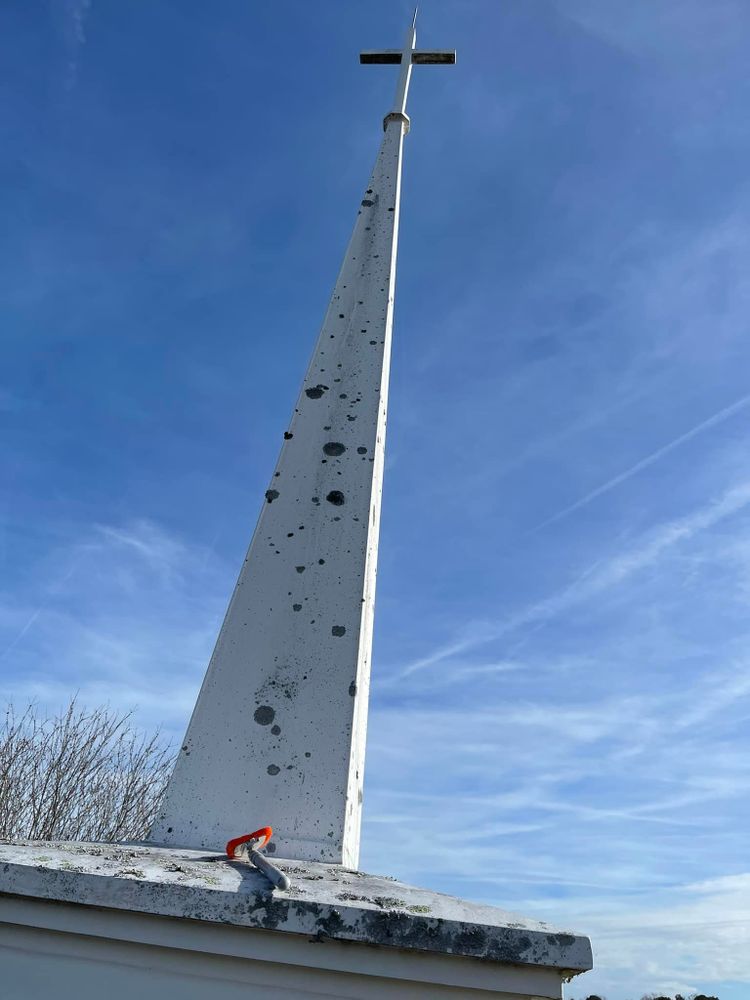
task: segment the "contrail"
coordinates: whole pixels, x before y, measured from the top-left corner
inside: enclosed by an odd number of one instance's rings
[[[656,562],[662,553],[723,521],[727,518],[750,507],[750,479],[727,490],[722,496],[687,515],[663,524],[654,532],[648,532],[629,549],[607,560],[598,560],[563,589],[526,607],[496,623],[485,623],[471,634],[442,647],[408,665],[397,675],[396,680],[403,680],[411,674],[452,658],[457,655],[507,635],[524,626],[541,627],[559,614],[591,600],[599,594],[621,584],[644,568]],[[717,421],[721,414],[717,414],[711,421]],[[742,400],[732,406],[737,409]],[[698,432],[696,427],[690,434]]]
[[[17,645],[33,625],[43,609],[43,605],[40,605],[31,615],[28,620],[15,637],[0,654],[0,660],[4,659],[7,654]]]
[[[87,16],[90,11],[92,0],[67,0],[65,6],[68,19],[65,30],[65,45],[67,50],[68,60],[67,72],[64,87],[67,92],[74,90],[77,82],[78,72],[78,62],[81,47],[86,44],[85,24]]]
[[[529,535],[563,519],[600,496],[610,491],[639,472],[653,464],[672,451],[705,431],[725,420],[750,404],[750,395],[746,395],[641,460],[622,473],[609,480],[570,505],[559,511],[540,523],[529,532]]]

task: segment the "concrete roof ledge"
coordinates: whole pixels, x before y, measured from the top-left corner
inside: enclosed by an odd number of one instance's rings
[[[592,968],[590,939],[506,911],[329,864],[272,859],[291,879],[290,891],[272,890],[264,876],[253,866],[216,853],[149,845],[28,841],[0,842],[0,894],[42,899],[304,935],[309,937],[484,959],[491,962],[542,967],[575,974]]]

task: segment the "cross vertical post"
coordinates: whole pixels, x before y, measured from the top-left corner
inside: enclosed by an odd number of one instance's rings
[[[412,53],[416,46],[416,23],[417,9],[415,8],[412,24],[407,31],[401,61],[401,66],[392,113],[406,116],[406,106],[412,67]]]

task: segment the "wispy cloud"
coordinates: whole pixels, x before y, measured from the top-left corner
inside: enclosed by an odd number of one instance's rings
[[[732,416],[750,405],[750,395],[746,395],[716,413],[639,461],[623,472],[605,482],[578,500],[555,513],[538,524],[531,531],[536,532],[560,521],[587,505],[599,497],[609,492],[680,447],[706,431],[722,423]]]
[[[663,524],[645,534],[628,548],[605,560],[598,561],[589,567],[564,589],[495,623],[485,622],[466,630],[466,634],[407,665],[399,674],[404,677],[511,633],[523,627],[543,624],[563,612],[611,588],[621,584],[640,571],[656,562],[665,552],[747,508],[750,503],[750,480],[728,489],[723,495],[690,514]]]
[[[590,932],[595,943],[598,972],[585,980],[585,991],[626,998],[656,989],[705,988],[711,980],[747,977],[736,957],[747,948],[748,932],[744,837],[727,817],[742,817],[750,783],[741,748],[726,745],[720,735],[732,719],[744,719],[750,710],[750,668],[745,660],[707,666],[700,677],[659,695],[615,696],[596,692],[567,696],[541,668],[535,685],[526,671],[533,702],[482,691],[477,705],[375,708],[369,750],[379,763],[366,795],[366,867],[420,882],[442,871],[451,891]],[[740,873],[704,882],[689,877],[705,868],[707,850],[714,856],[713,869]],[[622,749],[636,750],[635,758],[622,758]]]
[[[24,637],[33,626],[42,611],[42,607],[40,606],[32,612],[28,618],[23,624],[17,633],[0,653],[0,661],[6,657]]]
[[[69,92],[73,90],[77,83],[80,51],[86,42],[86,21],[91,8],[92,0],[63,0],[63,8],[64,24],[63,28],[67,55],[67,64],[65,82],[65,90]]]
[[[188,545],[153,522],[141,519],[117,525],[98,525],[83,529],[52,551],[33,570],[25,590],[3,595],[0,634],[5,643],[1,659],[8,673],[3,693],[14,700],[37,699],[56,707],[77,691],[83,702],[108,702],[124,709],[139,708],[143,723],[164,725],[175,733],[182,730],[209,657],[233,572],[221,562],[209,546]]]
[[[580,901],[580,912],[596,941],[597,971],[580,979],[580,995],[585,996],[591,991],[636,997],[657,990],[673,995],[676,991],[688,995],[707,989],[707,984],[725,981],[747,982],[747,956],[750,946],[750,872],[739,872],[728,876],[638,892],[622,898],[616,907],[608,907],[592,897]],[[559,904],[552,903],[553,911],[560,913]],[[720,989],[720,996],[729,995]]]

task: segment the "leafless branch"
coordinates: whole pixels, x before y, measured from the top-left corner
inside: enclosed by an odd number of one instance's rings
[[[147,736],[136,729],[130,713],[120,714],[105,706],[88,711],[73,699],[63,713],[47,715],[33,702],[20,711],[9,705],[0,724],[0,837],[8,839],[81,840],[106,841],[146,839],[175,759],[170,747],[163,742],[159,732]]]

